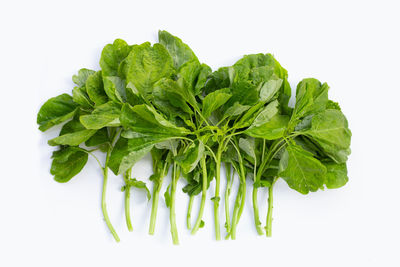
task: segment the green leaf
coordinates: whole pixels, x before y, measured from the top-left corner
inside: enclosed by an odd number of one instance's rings
[[[143,43],[145,44],[134,46],[127,59],[127,83],[131,83],[136,89],[145,99],[150,98],[154,83],[163,78],[169,78],[174,72],[173,62],[170,55],[163,45],[159,44],[155,44],[152,48],[149,43]]]
[[[287,81],[288,73],[271,54],[253,54],[251,55],[247,55],[238,61],[233,66],[237,74],[235,78],[235,82],[250,80],[256,85],[263,82],[266,82],[275,74],[278,78],[283,80],[282,86],[279,91],[278,99],[285,114],[289,114],[291,109],[287,106],[291,95],[291,89],[289,84]]]
[[[103,128],[99,130],[85,142],[85,145],[89,147],[91,147],[101,145],[111,141],[110,140],[108,134],[107,128]]]
[[[120,103],[126,102],[127,97],[126,86],[125,81],[117,76],[106,76],[108,77],[103,77],[104,87],[105,92],[110,99],[115,102]]]
[[[157,186],[161,186],[161,178],[165,177],[167,175],[170,164],[171,164],[170,157],[171,153],[168,150],[160,149],[153,147],[151,151],[152,160],[153,166],[153,174],[151,175],[149,179],[154,182]]]
[[[228,92],[231,91],[228,88],[224,89],[220,89],[208,94],[204,99],[203,102],[203,109],[202,111],[205,118],[208,118],[211,114],[212,112],[216,110],[227,102],[232,95]]]
[[[312,138],[324,151],[331,159],[338,163],[342,163],[347,161],[347,158],[350,153],[351,132],[348,127],[348,123],[346,118],[341,111],[334,109],[329,109],[331,110],[326,110],[312,117],[310,129],[302,132],[304,134]]]
[[[235,102],[234,104],[225,111],[223,119],[228,118],[235,117],[240,115],[252,107],[248,105],[242,105],[238,102]]]
[[[81,149],[74,147],[67,147],[57,151],[53,152],[52,158],[53,160],[51,167],[50,174],[54,175],[54,179],[58,182],[63,183],[67,182],[82,170],[86,163],[88,159],[88,154]]]
[[[77,104],[73,100],[71,96],[67,94],[63,94],[56,97],[51,98],[43,104],[38,113],[37,118],[37,122],[39,125],[39,130],[44,131],[73,117],[77,109]]]
[[[131,48],[125,41],[120,39],[116,39],[113,44],[109,44],[104,47],[101,54],[100,65],[104,76],[118,76],[118,70],[119,66],[124,59],[130,54]]]
[[[79,70],[78,75],[73,75],[72,79],[75,84],[79,87],[84,87],[86,83],[88,77],[93,74],[95,73],[95,71],[83,68]]]
[[[312,154],[306,151],[299,146],[291,143],[286,148],[283,154],[279,164],[279,176],[283,178],[287,183],[289,187],[303,194],[306,194],[310,192],[314,192],[323,187],[326,177],[326,168],[321,162],[314,158]]]
[[[169,185],[166,190],[164,194],[165,202],[167,207],[170,207],[171,205],[171,196],[170,191],[171,185]]]
[[[75,120],[71,120],[71,121],[65,124],[62,129],[59,136],[48,141],[48,144],[52,146],[61,145],[77,146],[86,141],[92,136],[96,133],[96,130],[87,130],[80,122]]]
[[[170,117],[174,117],[179,116],[183,118],[189,119],[189,117],[184,115],[185,113],[190,114],[194,114],[183,95],[182,91],[177,82],[167,78],[163,78],[158,81],[154,86],[153,94],[155,105],[161,110],[165,113],[167,113]]]
[[[187,62],[197,58],[193,52],[189,47],[189,46],[182,42],[182,40],[177,37],[172,35],[166,31],[159,31],[158,33],[159,43],[163,45],[167,49],[173,60],[175,68],[179,70],[180,66]]]
[[[339,188],[343,186],[348,182],[347,169],[346,163],[343,163],[339,164],[332,162],[328,162],[330,163],[324,163],[324,164],[327,169],[327,175],[325,183],[328,189],[332,189]]]
[[[83,108],[90,109],[94,106],[93,105],[86,92],[86,88],[84,87],[74,87],[73,91],[72,92],[73,97],[73,101],[83,107]]]
[[[89,97],[95,104],[96,106],[99,105],[105,104],[108,100],[107,94],[104,90],[103,80],[102,73],[101,71],[97,71],[97,72],[89,76],[86,81],[86,90]]]
[[[273,117],[267,122],[259,126],[250,128],[245,131],[244,133],[250,136],[258,138],[263,138],[269,140],[274,140],[283,137],[288,125],[289,121],[289,117],[285,115],[276,115]]]
[[[210,75],[212,71],[210,67],[209,66],[205,64],[201,64],[200,70],[197,79],[196,84],[194,88],[194,95],[199,95],[205,87],[207,80]]]
[[[260,88],[258,85],[254,85],[250,82],[246,81],[240,81],[242,82],[235,83],[230,87],[232,96],[226,104],[226,108],[231,106],[236,102],[237,102],[243,105],[252,105],[256,104],[259,100],[259,92]]]
[[[126,172],[129,169],[137,162],[142,158],[148,153],[149,153],[153,146],[146,146],[140,149],[136,149],[136,146],[130,144],[130,140],[122,137],[120,137],[114,146],[109,159],[109,167],[113,172],[116,175]]]
[[[148,188],[147,187],[145,182],[136,180],[137,179],[130,179],[128,183],[128,186],[132,186],[136,188],[145,190],[146,194],[148,200],[150,200],[151,196],[151,194]]]
[[[224,88],[228,88],[232,86],[233,80],[235,76],[235,69],[232,67],[222,67],[216,71],[211,74],[205,85],[205,93],[207,94],[216,90]]]
[[[194,96],[195,92],[195,88],[198,77],[202,68],[201,64],[200,63],[197,59],[193,60],[192,60],[185,63],[180,67],[178,71],[177,76],[179,83],[183,84],[186,89],[190,91]]]
[[[309,78],[301,81],[298,85],[296,91],[296,103],[293,111],[292,120],[295,124],[297,120],[311,114],[320,112],[326,109],[326,107],[328,100],[328,91],[329,87],[326,83],[322,84],[316,79]]]
[[[116,127],[120,126],[120,122],[119,118],[121,113],[120,105],[110,101],[106,103],[95,108],[95,110],[90,114],[81,116],[80,119],[81,123],[85,126],[86,129],[100,129],[104,127]]]
[[[269,122],[274,116],[278,114],[279,110],[279,102],[276,100],[266,106],[257,116],[254,120],[249,128],[249,129],[261,126]]]
[[[189,146],[186,151],[179,155],[174,158],[176,162],[182,169],[184,173],[190,173],[198,164],[198,163],[203,156],[204,154],[204,145],[201,141],[197,140]]]
[[[129,106],[129,104],[125,104],[122,109],[121,120],[122,125],[126,128],[138,133],[141,133],[145,135],[157,135],[167,137],[175,137],[184,136],[190,133],[186,128],[176,126],[176,125],[166,119],[152,107],[147,105],[137,105],[133,107]]]
[[[239,141],[239,145],[240,149],[242,149],[245,153],[251,157],[251,158],[256,159],[255,146],[255,142],[254,138],[253,138],[247,137],[249,138],[240,138]]]
[[[266,103],[267,103],[272,100],[281,87],[283,80],[278,78],[276,78],[267,81],[262,84],[260,91],[260,100]]]

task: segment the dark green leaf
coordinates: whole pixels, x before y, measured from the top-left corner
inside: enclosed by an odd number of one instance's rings
[[[169,33],[165,31],[159,31],[158,33],[159,43],[161,43],[167,49],[171,56],[173,60],[175,68],[178,69],[182,65],[187,62],[197,58],[193,52],[189,47],[189,46],[183,43],[182,40],[177,37],[172,35]]]
[[[105,104],[108,100],[107,94],[104,90],[103,80],[102,73],[101,71],[97,71],[97,72],[89,76],[86,81],[86,90],[89,97],[95,104],[96,105],[100,105]]]
[[[93,105],[86,92],[86,88],[84,87],[74,87],[73,92],[72,90],[73,97],[73,101],[81,106],[86,109],[90,109],[94,106]]]
[[[89,147],[97,146],[105,143],[110,142],[110,140],[108,134],[107,128],[103,128],[99,130],[85,142],[85,145]]]
[[[184,173],[189,173],[195,168],[202,157],[203,157],[204,153],[204,145],[201,141],[197,140],[189,146],[186,151],[185,151],[180,155],[176,156],[174,159],[176,162],[182,169]]]
[[[130,140],[126,139],[127,138],[120,137],[114,146],[109,161],[109,167],[113,172],[116,175],[126,172],[130,168],[138,161],[148,153],[149,153],[153,146],[152,145],[144,147],[140,149],[136,149],[136,146],[132,146],[130,143]]]
[[[151,106],[143,105],[138,105],[131,107],[127,104],[125,104],[122,109],[121,122],[124,127],[138,133],[142,133],[146,135],[160,135],[172,137],[184,136],[190,133],[188,130],[182,127],[179,127],[167,120]]]
[[[92,136],[96,133],[96,130],[89,130],[84,127],[80,122],[75,120],[71,120],[71,121],[65,124],[62,129],[59,136],[48,141],[48,144],[52,146],[61,145],[77,146],[86,141]]]
[[[53,152],[52,156],[53,160],[50,172],[54,177],[57,182],[63,183],[67,182],[82,170],[86,163],[88,159],[88,154],[81,149],[74,147],[67,147],[57,151]]]
[[[37,122],[41,131],[44,131],[73,117],[75,113],[77,108],[77,104],[73,100],[71,96],[67,94],[63,94],[56,97],[51,98],[43,104],[38,113],[37,118]]]
[[[230,91],[227,87],[226,89],[222,89],[214,91],[215,92],[210,93],[204,98],[202,111],[205,118],[208,118],[211,114],[214,111],[226,103],[232,95],[229,93]]]

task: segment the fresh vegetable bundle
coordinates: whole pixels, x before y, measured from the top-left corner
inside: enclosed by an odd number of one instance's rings
[[[289,187],[303,194],[326,188],[339,188],[348,181],[346,163],[350,150],[351,133],[346,119],[337,103],[328,99],[328,85],[311,78],[302,80],[297,86],[295,107],[288,106],[291,93],[287,72],[271,54],[260,54],[246,55],[232,66],[220,68],[213,73],[210,67],[200,62],[191,49],[178,38],[165,31],[159,31],[159,43],[152,45],[148,42],[138,45],[128,45],[125,41],[118,39],[104,47],[100,60],[101,71],[82,69],[72,78],[76,86],[72,91],[72,95],[63,94],[48,100],[40,109],[37,120],[42,132],[65,121],[59,136],[48,141],[49,145],[59,147],[52,157],[51,173],[57,182],[67,182],[83,169],[90,153],[97,160],[103,173],[102,209],[105,221],[116,241],[120,240],[109,219],[105,204],[108,168],[116,175],[122,175],[125,184],[122,189],[125,195],[125,211],[127,227],[132,230],[129,204],[131,187],[143,188],[152,199],[152,206],[149,233],[154,234],[160,193],[164,179],[172,167],[172,179],[164,195],[166,204],[170,211],[170,224],[173,243],[179,244],[175,215],[175,197],[178,180],[182,177],[188,182],[183,191],[188,194],[187,226],[194,235],[203,225],[202,218],[210,182],[215,184],[215,191],[212,196],[216,240],[220,240],[221,166],[225,167],[226,175],[224,199],[226,237],[235,239],[237,227],[244,208],[247,182],[251,181],[253,186],[252,197],[255,227],[259,235],[265,234],[259,216],[257,194],[260,187],[268,188],[269,196],[265,231],[267,236],[271,236],[271,229],[274,185],[279,177],[285,180]],[[151,152],[154,174],[149,178],[153,185],[153,193],[149,192],[145,183],[132,178],[131,170],[135,163]],[[232,213],[228,205],[233,180],[236,176],[240,181]],[[198,214],[193,227],[191,215],[194,197],[202,195]],[[104,166],[92,152],[98,150],[106,153]]]

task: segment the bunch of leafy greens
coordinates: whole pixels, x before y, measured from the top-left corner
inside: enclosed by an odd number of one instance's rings
[[[178,38],[165,31],[159,31],[159,43],[152,45],[148,42],[138,45],[128,45],[125,41],[118,39],[104,47],[100,60],[101,71],[82,69],[72,78],[75,85],[71,95],[63,94],[48,100],[40,109],[37,119],[41,132],[63,122],[59,136],[48,141],[49,145],[59,147],[52,157],[51,173],[57,182],[67,182],[83,169],[90,153],[97,160],[103,173],[102,209],[105,221],[116,241],[119,238],[109,219],[105,204],[108,168],[116,175],[122,175],[124,183],[126,221],[128,229],[132,231],[129,202],[131,187],[144,189],[152,200],[149,234],[154,234],[160,193],[164,179],[172,167],[171,181],[164,194],[166,206],[170,209],[170,224],[173,243],[179,244],[175,215],[175,200],[178,180],[182,177],[188,182],[182,191],[188,194],[187,227],[194,234],[205,224],[202,219],[209,185],[213,182],[215,190],[211,198],[214,210],[215,239],[220,240],[221,165],[225,165],[226,183],[224,198],[226,238],[236,239],[236,230],[244,208],[246,192],[246,182],[253,182],[252,199],[255,226],[258,234],[265,234],[259,217],[257,194],[260,187],[268,188],[269,196],[265,232],[267,236],[271,235],[273,199],[273,187],[279,177],[285,180],[289,187],[303,194],[326,188],[339,188],[348,182],[346,163],[350,150],[351,133],[347,121],[338,104],[328,99],[328,85],[311,78],[302,80],[296,88],[296,101],[293,108],[288,105],[291,93],[287,72],[271,54],[260,54],[246,55],[232,66],[223,67],[212,73],[210,67],[200,62],[191,49]],[[153,174],[149,179],[153,184],[153,191],[151,195],[144,182],[131,177],[131,170],[135,163],[150,152],[153,163]],[[240,181],[232,212],[228,206],[233,179],[237,176]],[[199,213],[193,226],[191,216],[194,197],[201,194]],[[105,152],[104,164],[95,156],[94,151]]]

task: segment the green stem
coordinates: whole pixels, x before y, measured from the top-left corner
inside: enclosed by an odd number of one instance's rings
[[[131,186],[130,188],[129,182],[131,178],[131,169],[132,168],[128,169],[125,176],[124,175],[125,185],[125,189],[124,187],[125,195],[125,215],[127,227],[130,232],[134,231],[133,230],[130,213],[130,192]]]
[[[229,202],[229,198],[232,184],[231,173],[231,166],[229,163],[225,163],[226,175],[227,180],[225,192],[225,214],[226,220],[225,224],[227,233],[230,233],[231,228],[230,221]]]
[[[162,187],[163,179],[166,175],[168,171],[167,169],[168,163],[166,162],[165,161],[163,169],[158,181],[154,182],[153,192],[152,199],[152,205],[150,221],[149,232],[150,235],[153,235],[155,231],[156,220],[158,208],[159,198],[159,194]]]
[[[127,227],[130,232],[134,231],[133,230],[130,213],[130,186],[126,186],[125,189],[125,214]]]
[[[234,167],[239,176],[240,181],[240,185],[239,188],[235,202],[235,206],[234,213],[232,218],[232,222],[231,237],[234,240],[236,237],[236,229],[244,208],[245,201],[246,183],[245,171],[244,170],[243,162],[236,140],[232,141],[234,142],[231,142],[233,146],[237,152],[239,161],[239,163],[233,164]]]
[[[108,214],[106,206],[106,192],[108,177],[108,165],[109,159],[111,152],[111,146],[107,153],[105,165],[103,169],[103,175],[104,179],[103,180],[102,195],[101,204],[103,216],[106,223],[111,233],[116,241],[117,242],[121,241],[113,226],[112,225],[110,220]]]
[[[173,171],[171,192],[171,196],[170,219],[170,229],[172,237],[173,243],[174,245],[178,245],[179,243],[178,233],[176,223],[175,207],[176,189],[179,176],[180,176],[177,164],[175,162],[173,166]]]
[[[215,190],[214,201],[213,199],[214,205],[214,216],[215,232],[216,240],[220,240],[221,238],[220,233],[219,212],[219,202],[220,196],[219,198],[220,184],[220,176],[221,158],[223,149],[222,145],[220,145],[217,152],[216,159],[216,177]]]
[[[154,189],[153,192],[152,206],[151,213],[149,230],[149,234],[152,235],[153,235],[155,231],[155,227],[157,214],[159,198],[159,190]]]
[[[240,186],[238,191],[237,194],[234,207],[233,215],[232,217],[231,230],[228,236],[230,235],[233,241],[234,240],[236,239],[236,229],[238,220],[240,205],[240,201],[242,193],[242,187]]]
[[[246,184],[245,179],[241,184],[241,186],[240,184],[242,194],[241,195],[241,199],[239,211],[236,224],[237,225],[243,212],[245,203],[246,189]]]
[[[261,222],[259,218],[258,200],[257,194],[258,192],[258,188],[253,184],[252,198],[253,204],[254,216],[254,220],[257,232],[259,235],[263,235],[264,233],[261,226]]]
[[[187,228],[188,230],[192,229],[191,222],[191,213],[194,199],[194,195],[191,195],[189,201],[188,209],[187,214],[187,218],[186,220],[187,224]]]
[[[271,237],[272,233],[272,220],[273,202],[273,187],[277,179],[275,177],[268,191],[269,192],[268,203],[268,209],[266,225],[266,235],[267,237]]]
[[[202,194],[200,207],[198,216],[195,224],[192,230],[191,234],[195,234],[199,229],[201,225],[204,209],[206,199],[207,185],[207,181],[208,179],[207,174],[206,157],[202,157],[201,162],[201,167],[203,171],[202,188]]]

